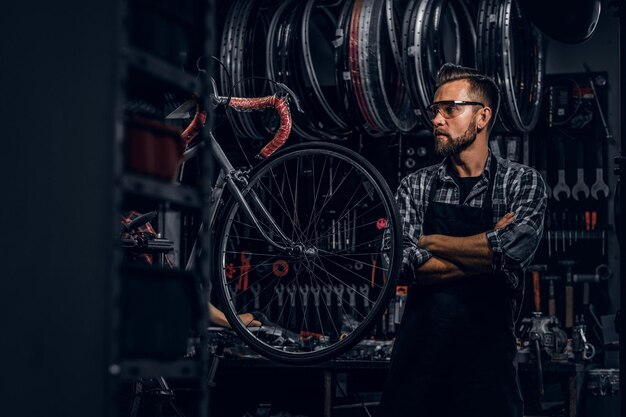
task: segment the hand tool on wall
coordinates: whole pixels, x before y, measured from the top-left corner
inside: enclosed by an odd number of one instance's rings
[[[296,307],[296,294],[298,289],[293,282],[286,287],[289,298],[289,302],[288,325],[288,329],[293,330],[298,330],[297,325],[297,317],[298,315]]]
[[[363,313],[365,316],[369,313],[371,308],[370,303],[369,295],[370,287],[366,284],[361,284],[359,287],[359,291],[361,294],[363,298],[363,306],[364,308]]]
[[[553,190],[553,195],[556,200],[560,202],[560,194],[563,193],[565,194],[566,198],[570,198],[571,192],[569,187],[566,183],[565,178],[565,151],[564,147],[563,138],[558,138],[558,178],[558,182],[555,186]]]
[[[599,264],[596,268],[594,274],[573,274],[573,281],[576,283],[598,283],[604,280],[609,279],[612,275],[612,270],[608,265],[604,264]]]
[[[346,290],[348,297],[350,308],[350,314],[351,314],[353,318],[357,319],[356,300],[356,286],[353,284],[349,286],[346,286]]]
[[[580,193],[584,194],[585,199],[589,197],[589,188],[586,184],[584,180],[584,145],[582,141],[578,139],[577,148],[577,181],[572,189],[572,197],[578,202]]]
[[[569,245],[572,246],[572,236],[574,236],[574,243],[576,240],[576,226],[574,213],[568,210],[567,215],[567,230],[569,234]]]
[[[541,296],[540,287],[541,273],[547,271],[547,265],[543,264],[536,264],[528,267],[528,271],[532,272],[533,282],[533,293],[534,297],[533,298],[534,302],[535,312],[541,312]]]
[[[589,84],[592,90],[597,109],[601,119],[605,133],[605,138],[606,136],[607,141],[612,141],[613,137],[609,129],[609,127],[604,116],[603,110],[598,97],[594,79],[591,76],[591,70],[587,63],[582,63],[585,69],[589,76]],[[603,77],[600,78],[604,81],[601,85],[606,84],[606,79]]]
[[[557,263],[564,267],[566,273],[565,278],[565,301],[566,305],[565,312],[565,328],[572,330],[574,323],[574,298],[573,277],[572,270],[573,266],[575,266],[577,262],[573,260],[562,260]]]
[[[596,211],[592,211],[591,214],[591,230],[594,231],[596,230],[597,220],[597,213]]]
[[[555,290],[555,286],[554,282],[560,279],[560,276],[556,275],[543,275],[543,279],[549,282],[549,288],[548,311],[548,315],[551,317],[556,317],[556,311]]]
[[[275,316],[276,318],[276,323],[284,327],[284,298],[285,288],[284,284],[279,284],[273,288],[276,294],[277,304],[277,312]]]
[[[376,258],[372,258],[372,265],[370,277],[371,284],[371,288],[374,288],[375,286],[376,270],[377,260]]]
[[[314,308],[312,313],[313,317],[311,323],[311,324],[317,322],[317,327],[321,333],[323,333],[322,328],[322,310],[320,310],[320,299],[321,287],[316,283],[310,286],[310,291],[313,297],[313,302]]]
[[[565,252],[565,233],[566,229],[568,231],[569,239],[569,243],[571,246],[572,242],[572,231],[567,228],[568,224],[567,223],[568,217],[567,213],[567,209],[563,209],[565,210],[561,210],[561,241],[563,244],[563,252]]]
[[[333,328],[332,324],[334,319],[332,313],[333,308],[332,299],[332,295],[333,291],[331,285],[326,285],[322,287],[323,301],[326,307],[322,310],[327,313],[324,317],[323,324],[324,328]]]
[[[591,195],[595,200],[599,199],[601,193],[603,198],[607,198],[609,195],[609,188],[603,179],[604,169],[603,171],[604,154],[603,150],[604,146],[601,142],[595,145],[596,161],[596,179],[594,183],[591,188]]]
[[[556,210],[551,210],[550,213],[550,220],[552,231],[552,239],[554,243],[554,251],[558,253],[558,221],[557,214]]]
[[[585,211],[584,215],[585,225],[586,237],[591,238],[595,235],[591,232],[595,231],[597,223],[597,212],[595,211]]]
[[[337,320],[336,322],[339,329],[341,328],[343,321],[344,308],[343,305],[344,302],[343,295],[345,288],[343,284],[338,284],[333,286],[333,291],[335,292],[337,305]]]
[[[303,322],[303,327],[305,330],[310,331],[309,326],[310,322],[309,317],[309,310],[308,306],[309,302],[309,295],[310,289],[309,285],[305,283],[304,285],[299,285],[298,289],[300,294],[302,308]]]
[[[595,324],[592,329],[598,341],[602,341],[603,338],[598,329],[602,329],[602,324],[595,313],[593,305],[590,302],[590,283],[599,283],[602,281],[608,280],[613,274],[611,268],[606,264],[599,264],[595,269],[594,274],[573,274],[573,281],[576,283],[583,283],[583,311],[590,316]]]
[[[545,216],[545,231],[547,235],[548,257],[551,258],[552,256],[552,217],[550,212],[548,208],[548,210]]]

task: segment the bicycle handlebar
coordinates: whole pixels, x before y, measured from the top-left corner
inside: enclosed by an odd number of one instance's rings
[[[287,97],[280,97],[274,95],[265,97],[251,98],[230,97],[230,101],[227,97],[215,97],[216,101],[221,104],[225,104],[237,111],[255,110],[259,110],[272,107],[278,112],[280,119],[280,126],[271,141],[265,145],[259,154],[262,158],[267,158],[284,145],[291,131],[292,125],[291,115],[288,104]],[[181,135],[186,145],[198,134],[201,128],[206,123],[206,112],[200,109],[200,104],[196,100],[196,113],[192,121]]]
[[[271,141],[263,147],[259,154],[264,158],[268,158],[285,143],[291,131],[292,125],[292,121],[286,97],[279,97],[274,95],[257,98],[241,98],[233,97],[230,99],[229,106],[238,111],[249,110],[258,110],[273,107],[278,112],[280,119],[280,126]]]

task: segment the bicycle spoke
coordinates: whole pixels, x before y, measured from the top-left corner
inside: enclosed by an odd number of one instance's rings
[[[368,335],[366,331],[390,297],[392,282],[382,279],[380,274],[392,276],[396,273],[401,253],[395,245],[399,244],[393,196],[379,174],[368,163],[345,148],[332,144],[299,144],[286,149],[255,168],[245,191],[247,202],[252,197],[257,200],[251,205],[257,226],[243,214],[241,206],[234,202],[227,206],[218,234],[217,259],[222,263],[217,270],[220,285],[216,286],[221,303],[234,329],[249,346],[274,360],[289,362],[311,363],[332,358]],[[265,233],[271,240],[282,234],[306,251],[278,250],[264,238]],[[242,319],[239,315],[254,309],[267,316],[274,325],[264,325],[264,329],[252,329],[253,319]],[[387,228],[381,231],[375,227],[381,218],[389,221]],[[249,264],[241,257],[242,252],[247,257]],[[389,263],[380,262],[386,255]],[[258,215],[266,211],[268,215]]]
[[[334,278],[341,283],[346,287],[349,286],[346,282],[342,280],[337,276],[331,273],[328,273]],[[365,281],[369,284],[371,284],[371,281],[366,278],[356,274],[360,279]],[[368,298],[361,294],[362,298],[371,302],[374,300],[369,300]],[[375,287],[382,288],[382,286],[378,284],[374,284]],[[343,269],[348,270],[346,271],[354,272],[344,267]],[[341,266],[331,260],[330,261],[337,265]],[[322,268],[326,271],[325,267],[323,265]]]
[[[332,318],[332,313],[328,306],[324,300],[322,300],[326,309],[326,311],[328,314],[329,320],[333,326],[335,330],[335,334],[338,335],[340,334]],[[321,288],[324,286],[328,288],[333,292],[333,288],[332,284],[326,284],[322,279],[317,277],[317,275],[314,275],[312,270],[310,270],[307,266],[307,270],[308,268],[311,275],[312,274],[316,279],[324,285]],[[320,294],[321,298],[323,294]],[[330,283],[330,279],[329,277],[329,281]]]

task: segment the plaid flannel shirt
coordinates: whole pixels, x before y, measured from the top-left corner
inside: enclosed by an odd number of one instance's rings
[[[507,283],[511,289],[519,289],[521,281],[520,277],[524,270],[531,262],[542,237],[544,217],[547,201],[546,187],[543,179],[536,169],[498,157],[493,196],[493,225],[507,212],[515,212],[516,216],[513,222],[505,228],[486,231],[487,239],[493,253],[493,272],[502,272],[507,278]],[[438,179],[435,201],[443,203],[457,205],[461,204],[458,186],[449,172],[449,161],[446,157],[441,163],[421,169],[405,177],[401,182],[396,195],[403,231],[403,272],[412,275],[423,264],[434,255],[417,245],[421,234],[430,191],[435,179]],[[483,207],[490,176],[490,158],[494,157],[490,151],[487,162],[481,178],[467,196],[463,204],[472,207]]]

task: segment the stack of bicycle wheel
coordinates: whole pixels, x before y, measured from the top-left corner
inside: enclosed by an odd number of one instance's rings
[[[492,77],[497,83],[501,92],[501,106],[498,116],[496,129],[511,132],[527,132],[534,128],[538,120],[542,94],[544,66],[540,32],[528,21],[524,19],[517,3],[512,0],[481,0],[479,5],[477,49],[477,66],[480,71]]]
[[[355,133],[377,138],[431,127],[426,112],[435,92],[437,70],[446,62],[472,67],[494,78],[501,89],[502,101],[496,129],[509,132],[527,132],[536,125],[540,104],[544,69],[541,37],[537,29],[524,19],[516,2],[512,0],[447,1],[443,0],[289,0],[282,2],[267,0],[235,0],[230,8],[222,33],[221,58],[224,65],[220,72],[222,93],[246,97],[258,96],[276,91],[276,85],[262,82],[263,78],[284,84],[297,96],[304,113],[294,113],[294,131],[301,139],[341,141]],[[229,118],[235,134],[242,137],[263,138],[276,126],[269,115],[231,114]]]

